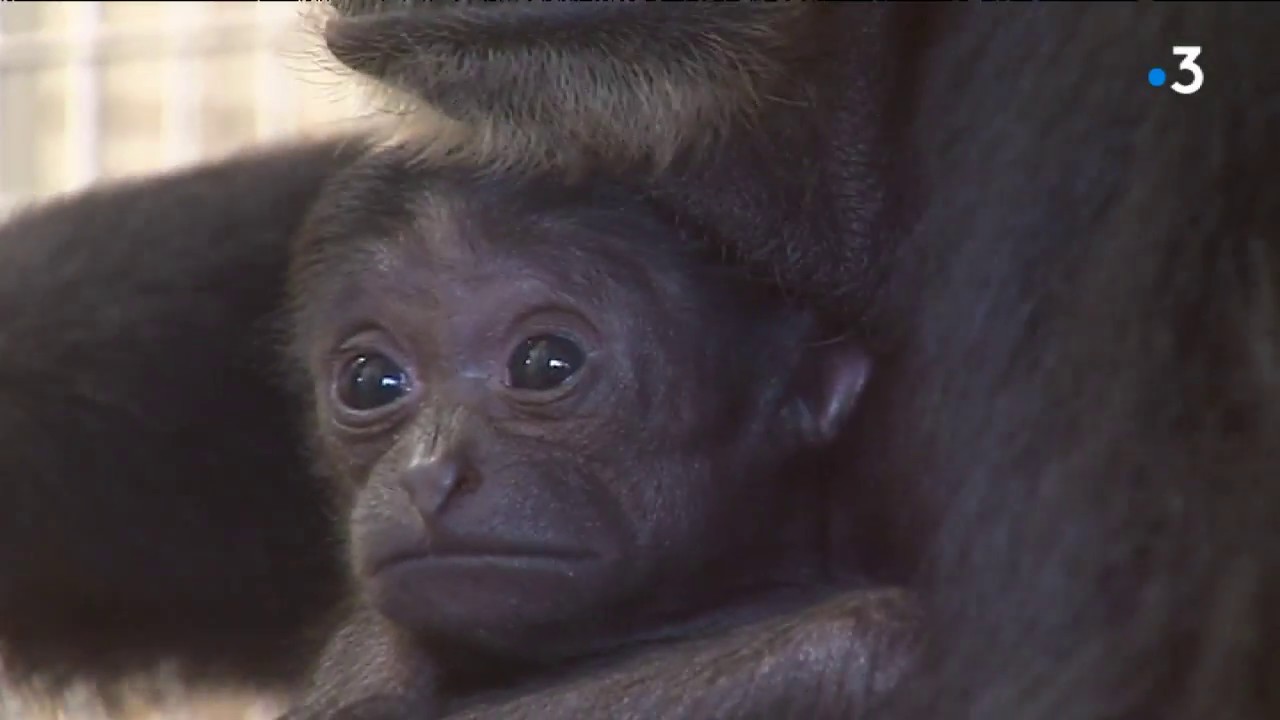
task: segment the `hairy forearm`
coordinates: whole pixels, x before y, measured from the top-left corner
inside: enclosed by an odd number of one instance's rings
[[[299,703],[279,720],[349,720],[380,719],[429,720],[440,716],[435,689],[435,667],[411,642],[405,642],[397,630],[374,610],[361,604],[330,640],[313,671],[310,682]]]
[[[497,703],[465,708],[447,716],[452,720],[518,720],[537,718],[584,717],[690,719],[720,718],[859,717],[893,685],[913,661],[919,640],[918,611],[912,598],[904,592],[886,591],[848,593],[794,615],[735,630],[723,636],[654,650],[621,665]]]

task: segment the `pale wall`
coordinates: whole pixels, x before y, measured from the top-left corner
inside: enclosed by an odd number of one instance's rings
[[[324,70],[315,46],[316,34],[305,29],[303,13],[314,12],[315,4],[281,2],[42,2],[34,3],[0,3],[0,213],[17,201],[77,188],[96,179],[140,173],[222,155],[234,149],[274,138],[331,131],[360,112],[360,94],[339,75]]]

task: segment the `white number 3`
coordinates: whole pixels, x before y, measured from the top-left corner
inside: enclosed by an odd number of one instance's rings
[[[1184,57],[1178,69],[1190,72],[1193,80],[1188,84],[1180,82],[1170,85],[1171,89],[1181,94],[1189,95],[1198,91],[1204,82],[1204,74],[1202,68],[1195,62],[1201,51],[1201,46],[1173,46],[1172,51],[1174,55]]]

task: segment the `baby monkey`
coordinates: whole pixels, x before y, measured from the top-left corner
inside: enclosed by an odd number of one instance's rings
[[[519,700],[574,687],[560,712],[544,696],[530,716],[582,713],[611,699],[575,683],[606,668],[670,666],[674,678],[688,677],[686,646],[713,653],[718,637],[737,653],[756,625],[815,603],[830,588],[821,453],[838,438],[866,380],[870,361],[856,341],[825,339],[815,317],[732,268],[719,265],[639,198],[619,187],[478,176],[419,165],[410,148],[377,150],[333,184],[300,237],[292,270],[294,355],[312,381],[318,460],[324,471],[360,488],[350,525],[353,569],[364,591],[348,625],[333,638],[303,702],[287,718],[400,717],[522,717]],[[876,626],[847,650],[861,657],[876,643],[905,658],[914,610],[899,594],[868,592]],[[892,658],[863,673],[869,688],[897,672],[902,663]],[[684,692],[685,699],[721,691],[709,686]]]

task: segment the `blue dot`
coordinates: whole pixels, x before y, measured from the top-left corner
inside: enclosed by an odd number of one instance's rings
[[[1166,75],[1165,71],[1159,68],[1152,68],[1148,74],[1148,81],[1151,86],[1156,87],[1160,87],[1166,82]]]

